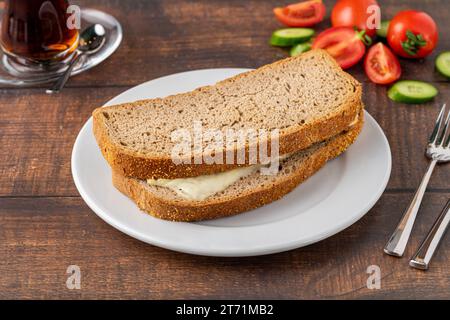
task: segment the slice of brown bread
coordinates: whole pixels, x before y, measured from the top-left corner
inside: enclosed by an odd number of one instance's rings
[[[294,189],[298,184],[304,181],[325,165],[328,160],[336,157],[343,152],[354,142],[361,130],[363,123],[363,117],[362,112],[358,122],[348,130],[326,141],[316,144],[305,150],[296,153],[281,161],[281,169],[277,175],[265,176],[257,172],[239,180],[223,191],[202,201],[193,201],[184,199],[168,188],[149,185],[145,181],[127,177],[113,170],[113,184],[120,191],[129,197],[137,204],[139,208],[158,218],[175,221],[197,221],[218,218],[232,215],[250,210],[259,207],[277,200]]]
[[[239,166],[235,164],[176,164],[172,161],[171,152],[176,142],[171,141],[172,131],[182,128],[192,131],[194,121],[201,121],[203,129],[218,129],[225,133],[227,129],[280,130],[279,140],[280,154],[292,153],[307,148],[313,144],[332,137],[346,129],[360,111],[361,99],[361,85],[348,74],[341,70],[333,58],[322,50],[314,50],[297,57],[288,58],[260,68],[222,81],[212,86],[203,87],[188,93],[179,94],[160,99],[145,100],[98,109],[93,112],[94,134],[104,156],[114,170],[124,175],[141,179],[154,178],[177,178],[201,175],[229,170]],[[245,149],[248,164],[249,143],[232,146],[235,153]],[[203,142],[204,147],[210,142]]]

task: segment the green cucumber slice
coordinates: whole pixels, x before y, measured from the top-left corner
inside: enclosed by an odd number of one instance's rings
[[[407,103],[415,104],[427,102],[431,100],[438,94],[438,90],[430,84],[425,82],[412,80],[405,80],[403,81],[399,81],[392,86],[388,91],[388,95],[393,101]]]
[[[291,48],[290,52],[290,56],[296,56],[300,55],[300,54],[308,51],[311,50],[312,45],[308,42],[304,42],[306,43],[301,43],[297,44]]]
[[[390,22],[390,20],[384,20],[386,21],[382,21],[380,25],[380,29],[377,29],[376,32],[377,36],[384,38],[388,37],[387,36],[388,29]]]
[[[290,46],[307,41],[314,35],[314,30],[309,28],[286,28],[280,29],[275,31],[272,35],[270,40],[270,44],[274,46],[279,46],[283,47]]]
[[[436,67],[439,72],[443,75],[449,78],[450,78],[450,51],[446,51],[439,54],[439,55],[436,60]]]

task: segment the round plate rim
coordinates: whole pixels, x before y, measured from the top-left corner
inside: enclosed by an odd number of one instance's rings
[[[75,141],[74,146],[72,151],[71,164],[72,175],[77,189],[85,202],[100,218],[110,225],[122,232],[132,237],[149,244],[175,251],[198,255],[211,256],[232,257],[255,256],[264,255],[287,251],[309,245],[318,242],[336,234],[347,228],[363,217],[376,203],[383,193],[388,183],[390,177],[392,166],[392,157],[389,143],[382,129],[372,116],[365,110],[366,124],[370,121],[381,135],[386,154],[388,161],[385,173],[377,191],[368,202],[365,207],[359,210],[360,212],[351,219],[347,220],[331,230],[316,234],[316,236],[309,239],[293,240],[288,243],[278,244],[271,246],[266,245],[258,248],[253,247],[248,249],[244,248],[219,249],[195,248],[179,243],[168,243],[162,239],[156,238],[151,235],[144,235],[123,224],[119,223],[100,207],[91,197],[86,191],[77,173],[77,169],[75,166],[77,152],[82,148],[81,143],[82,136],[90,125],[92,125],[92,116],[88,119],[81,129]],[[244,72],[252,69],[242,68],[213,68],[211,69],[200,69],[176,73],[151,80],[138,85],[119,94],[107,102],[104,106],[114,104],[126,95],[139,88],[145,87],[153,82],[172,77],[178,77],[189,73],[226,71],[229,72]],[[207,226],[202,227],[212,228]],[[245,228],[252,228],[247,226]]]

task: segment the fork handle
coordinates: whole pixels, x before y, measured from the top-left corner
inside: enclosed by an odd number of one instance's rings
[[[411,258],[410,262],[410,266],[415,268],[424,270],[428,269],[429,264],[447,229],[449,225],[450,221],[450,200],[449,200],[437,219],[426,237],[419,248],[416,254]]]
[[[384,249],[385,253],[390,255],[399,257],[403,256],[406,246],[410,237],[411,232],[419,209],[428,184],[434,169],[438,161],[433,159],[429,166],[409,207],[404,214],[398,225],[396,229],[390,238]]]

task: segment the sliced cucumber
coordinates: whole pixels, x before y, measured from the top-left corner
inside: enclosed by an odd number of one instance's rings
[[[377,36],[384,38],[388,37],[387,36],[388,28],[389,28],[390,20],[386,20],[381,22],[380,29],[377,29],[376,32]]]
[[[297,44],[291,48],[290,52],[290,56],[296,56],[300,55],[300,54],[308,51],[311,50],[312,45],[308,42],[304,42],[306,43],[301,43]]]
[[[439,72],[443,75],[449,78],[450,78],[450,51],[446,51],[439,54],[439,55],[436,60],[436,67]]]
[[[392,86],[388,91],[388,95],[390,99],[397,102],[410,103],[415,104],[427,102],[433,99],[438,93],[438,91],[435,87],[428,83],[420,81],[407,80],[403,81],[399,81]]]
[[[283,47],[290,46],[307,41],[314,35],[314,30],[309,28],[286,28],[280,29],[275,31],[272,35],[270,40],[270,44],[274,46],[279,46]]]

